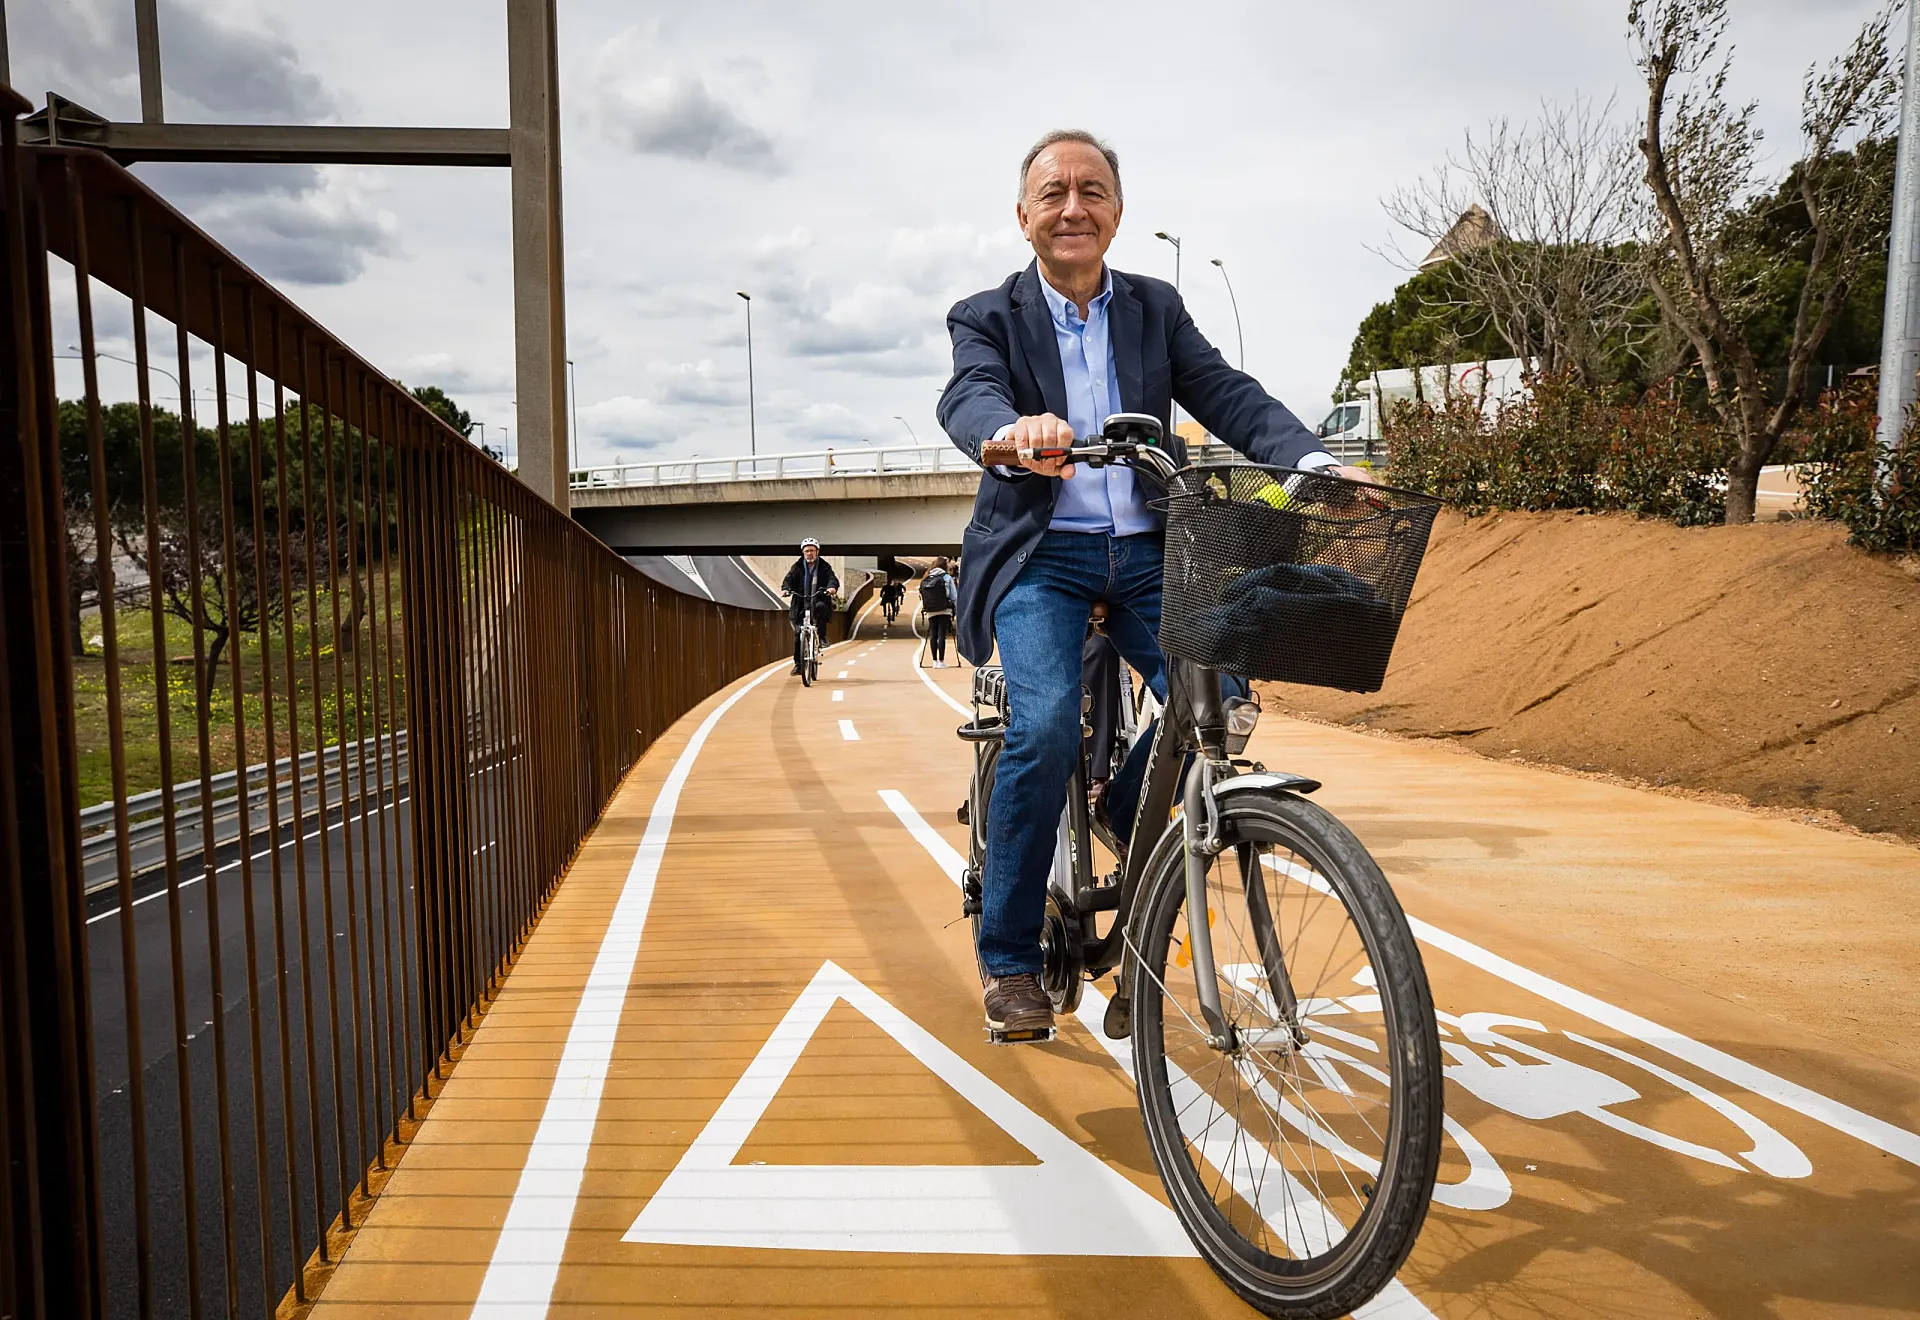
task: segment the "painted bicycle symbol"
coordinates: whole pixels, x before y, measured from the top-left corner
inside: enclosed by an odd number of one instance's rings
[[[1675,1072],[1615,1046],[1572,1031],[1555,1032],[1537,1020],[1495,1013],[1453,1014],[1437,1010],[1447,1079],[1488,1107],[1534,1123],[1581,1118],[1678,1155],[1718,1167],[1788,1179],[1810,1176],[1812,1164],[1796,1144],[1739,1104]],[[1388,1075],[1358,1052],[1378,1055],[1377,1034],[1364,1019],[1381,1011],[1370,968],[1362,968],[1353,978],[1362,993],[1302,1001],[1300,1008],[1311,1039],[1300,1053],[1301,1062],[1326,1089],[1341,1096],[1354,1094],[1343,1069],[1386,1084]],[[1465,1124],[1449,1113],[1444,1119],[1445,1136],[1464,1158],[1469,1171],[1462,1179],[1437,1185],[1434,1200],[1457,1209],[1486,1210],[1505,1204],[1513,1194],[1510,1180],[1496,1158]],[[1638,1100],[1671,1098],[1675,1091],[1700,1103],[1739,1132],[1746,1148],[1731,1151],[1685,1138],[1618,1112]],[[1269,1091],[1265,1097],[1282,1120],[1340,1159],[1369,1173],[1377,1172],[1372,1161],[1300,1105]],[[1636,1084],[1543,1046],[1564,1040],[1639,1071],[1651,1080]],[[1274,1010],[1260,965],[1235,963],[1221,971],[1242,993]]]

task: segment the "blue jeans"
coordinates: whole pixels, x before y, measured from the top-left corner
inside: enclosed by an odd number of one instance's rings
[[[1166,697],[1164,664],[1157,639],[1161,605],[1162,553],[1158,536],[1113,537],[1103,533],[1046,532],[995,611],[994,628],[1008,691],[1010,720],[989,806],[979,956],[988,975],[996,977],[1041,971],[1040,936],[1044,920],[1046,888],[1068,780],[1081,752],[1080,711],[1082,649],[1093,601],[1105,599],[1111,608],[1105,630],[1122,657],[1144,676],[1162,703]]]

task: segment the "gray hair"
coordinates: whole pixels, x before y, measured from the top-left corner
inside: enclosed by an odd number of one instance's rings
[[[1114,177],[1117,201],[1123,197],[1117,153],[1091,133],[1076,129],[1057,129],[1049,132],[1039,139],[1026,154],[1021,165],[1018,200],[1024,202],[1026,197],[1027,181],[1032,164],[1044,150],[1061,143],[1077,143],[1093,147],[1101,153]]]

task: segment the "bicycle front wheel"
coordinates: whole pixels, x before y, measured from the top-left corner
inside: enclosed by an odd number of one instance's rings
[[[1238,1294],[1268,1316],[1313,1319],[1346,1315],[1385,1288],[1414,1245],[1436,1180],[1443,1118],[1441,1060],[1431,995],[1409,926],[1385,878],[1359,841],[1325,810],[1292,795],[1234,794],[1221,807],[1224,850],[1209,863],[1204,921],[1210,936],[1221,1010],[1231,1030],[1226,1049],[1213,1039],[1197,996],[1184,852],[1176,824],[1150,865],[1131,981],[1133,1050],[1140,1103],[1151,1147],[1169,1197],[1199,1251]]]

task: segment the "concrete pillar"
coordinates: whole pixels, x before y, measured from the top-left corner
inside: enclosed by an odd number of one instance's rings
[[[156,0],[135,0],[137,63],[143,123],[158,124],[164,122],[160,49]]]
[[[568,454],[564,380],[566,354],[559,107],[555,0],[506,0],[509,71],[517,429],[520,479],[563,511],[568,507]]]

